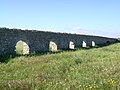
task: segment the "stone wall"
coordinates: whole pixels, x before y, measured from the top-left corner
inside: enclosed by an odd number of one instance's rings
[[[12,29],[4,28],[0,28],[0,55],[10,54],[14,54],[16,53],[15,50],[16,48],[15,47],[17,42],[21,40],[25,42],[29,47],[29,51],[30,53],[35,52],[45,51],[49,51],[49,46],[50,42],[54,42],[57,46],[57,49],[68,49],[70,48],[69,45],[71,41],[73,43],[75,48],[77,48],[82,47],[83,41],[86,43],[86,46],[92,46],[92,42],[96,42],[93,44],[97,45],[101,44],[105,44],[109,42],[111,43],[116,42],[116,39],[103,37],[95,36],[84,35],[76,34],[59,33],[49,32],[40,31],[32,30],[28,30]]]

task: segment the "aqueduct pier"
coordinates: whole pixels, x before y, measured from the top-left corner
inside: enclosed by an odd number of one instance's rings
[[[96,36],[85,35],[75,34],[62,33],[48,32],[43,31],[29,30],[13,29],[4,28],[0,28],[0,55],[13,54],[14,54],[16,53],[15,49],[17,48],[15,47],[17,42],[21,40],[25,42],[29,47],[29,53],[35,52],[48,51],[49,51],[49,45],[51,41],[55,43],[57,46],[58,51],[60,49],[70,49],[70,42],[75,48],[84,47],[83,43],[85,43],[85,46],[91,46],[98,45],[103,44],[103,45],[109,42],[109,43],[113,43],[116,42],[117,39],[104,37]],[[93,44],[94,41],[94,45]],[[72,48],[73,50],[73,47]]]

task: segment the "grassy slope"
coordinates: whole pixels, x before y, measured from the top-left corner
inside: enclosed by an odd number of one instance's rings
[[[55,54],[50,54],[38,56],[37,55],[33,56],[23,56],[14,58],[10,60],[7,64],[5,63],[1,63],[0,66],[0,88],[3,90],[16,90],[22,89],[27,90],[76,90],[119,90],[120,88],[120,43],[116,43],[118,44],[111,45],[106,47],[83,50],[71,51],[66,51],[61,53]]]

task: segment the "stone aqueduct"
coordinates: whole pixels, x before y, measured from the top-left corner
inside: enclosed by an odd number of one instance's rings
[[[15,47],[17,42],[21,40],[25,42],[29,47],[29,53],[35,52],[48,51],[49,51],[49,47],[50,43],[51,42],[55,43],[57,46],[58,51],[60,49],[74,49],[74,47],[76,48],[88,46],[92,46],[101,44],[112,43],[116,42],[116,39],[112,38],[102,37],[96,36],[84,35],[76,34],[60,33],[48,32],[32,30],[26,30],[16,29],[0,28],[0,56],[3,55],[10,54],[14,54],[16,53],[15,49],[17,48]],[[72,44],[71,46],[70,48],[70,44]],[[83,45],[84,44],[86,45]]]

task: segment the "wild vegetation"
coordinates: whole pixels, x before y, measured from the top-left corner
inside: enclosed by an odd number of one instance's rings
[[[51,53],[53,54],[47,53],[29,55],[23,55],[9,58],[9,62],[0,63],[0,89],[3,90],[119,90],[120,88],[120,43],[116,43],[116,44],[98,48],[86,49],[78,49],[74,51],[62,51],[58,53]]]

